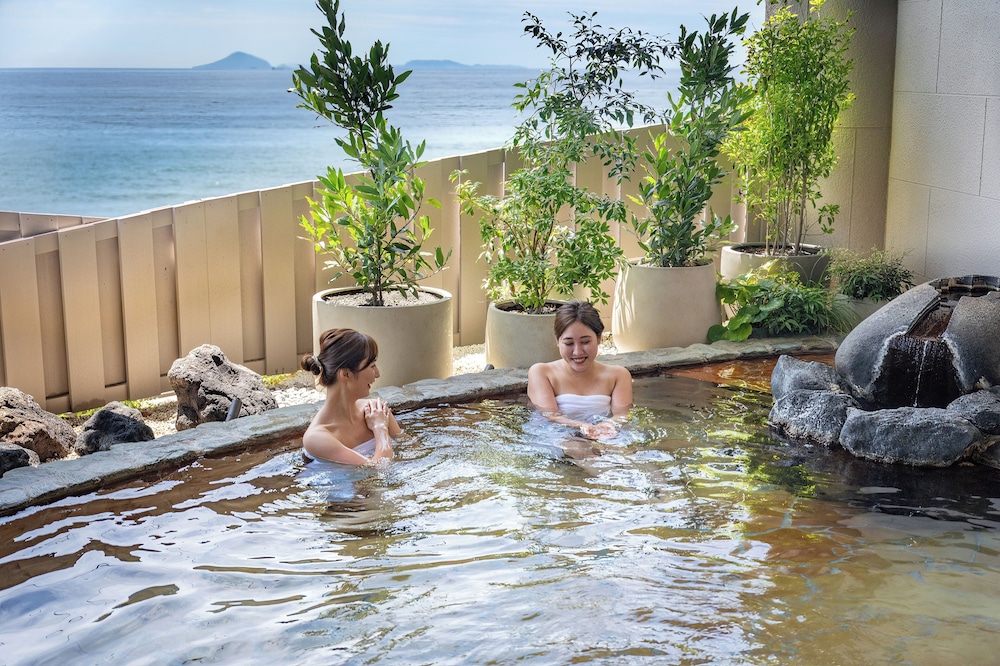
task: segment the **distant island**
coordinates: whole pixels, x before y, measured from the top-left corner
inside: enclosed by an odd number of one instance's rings
[[[220,60],[210,63],[191,67],[195,70],[290,70],[296,68],[289,65],[272,66],[265,60],[241,51],[237,51]],[[400,67],[408,69],[529,69],[520,66],[512,65],[469,65],[450,60],[418,60],[409,61]]]
[[[283,69],[291,69],[287,65],[272,67],[267,61],[247,53],[238,51],[231,54],[223,59],[210,63],[192,67],[192,69],[199,70],[260,70]]]
[[[450,60],[412,60],[405,63],[402,67],[406,69],[471,69],[476,68],[487,69],[530,69],[516,65],[469,65]]]

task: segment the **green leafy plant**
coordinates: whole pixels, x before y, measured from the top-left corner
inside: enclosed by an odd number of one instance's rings
[[[697,265],[704,262],[706,253],[715,249],[720,239],[736,229],[731,217],[721,218],[710,211],[704,223],[698,220],[711,196],[714,187],[728,174],[718,162],[721,144],[728,136],[740,130],[749,113],[745,108],[751,89],[736,84],[733,74],[735,67],[730,61],[734,48],[733,39],[743,34],[750,15],[734,12],[708,18],[706,32],[689,32],[681,25],[677,48],[681,76],[676,98],[669,94],[665,121],[669,131],[653,137],[653,149],[644,153],[646,175],[638,184],[639,196],[630,198],[645,209],[646,217],[632,216],[632,223],[647,265],[673,267]]]
[[[635,102],[634,94],[624,87],[621,73],[630,69],[654,77],[661,71],[658,58],[671,50],[666,41],[626,29],[604,29],[593,21],[596,13],[572,16],[573,31],[567,36],[548,31],[538,18],[526,12],[524,31],[550,52],[550,67],[535,78],[520,84],[512,106],[524,116],[509,144],[526,164],[507,175],[503,197],[479,194],[479,182],[459,182],[456,193],[465,215],[478,215],[484,251],[481,256],[489,265],[485,286],[491,300],[512,300],[527,312],[538,313],[553,294],[570,294],[577,285],[588,289],[592,300],[606,302],[609,297],[600,284],[614,276],[623,253],[609,234],[611,221],[624,222],[627,212],[623,202],[575,185],[574,165],[596,156],[608,170],[609,176],[620,179],[636,165],[635,141],[615,129],[622,124],[631,125],[637,113],[650,122],[654,111]],[[453,181],[461,181],[464,171],[452,173]]]
[[[766,252],[771,255],[782,253],[800,254],[810,209],[817,211],[817,220],[822,232],[831,233],[840,206],[828,203],[818,206],[821,179],[829,176],[836,162],[832,134],[840,113],[851,105],[854,96],[849,90],[849,77],[853,64],[846,54],[854,30],[847,28],[847,22],[821,16],[822,0],[810,0],[808,14],[803,20],[786,5],[777,10],[762,27],[745,40],[747,54],[744,70],[753,93],[748,102],[751,115],[746,124],[746,131],[733,134],[725,143],[724,152],[732,159],[742,183],[740,199],[766,227]]]
[[[717,295],[723,303],[734,307],[736,313],[722,325],[713,325],[708,332],[708,341],[726,340],[739,341],[747,339],[755,331],[759,330],[770,336],[812,334],[847,330],[852,316],[835,299],[827,288],[802,284],[798,273],[787,269],[780,260],[772,260],[753,270],[730,281],[722,281],[717,286]]]
[[[876,303],[894,298],[913,286],[913,272],[902,264],[905,256],[872,248],[867,257],[845,248],[839,248],[832,251],[828,272],[831,278],[831,287],[839,294],[859,300],[867,298]]]
[[[424,182],[415,175],[426,144],[413,145],[404,140],[399,129],[389,124],[384,115],[398,97],[397,88],[410,74],[410,70],[397,75],[388,61],[388,46],[376,41],[365,55],[354,55],[351,43],[344,39],[345,19],[340,13],[340,0],[317,0],[317,5],[328,21],[321,31],[312,30],[323,46],[319,54],[313,53],[308,67],[299,67],[293,74],[293,90],[301,100],[299,107],[308,109],[346,131],[346,136],[334,139],[347,156],[362,168],[363,173],[347,177],[341,169],[329,168],[327,175],[318,177],[322,186],[319,200],[309,200],[311,213],[299,221],[319,254],[330,256],[325,265],[335,271],[331,281],[348,273],[362,291],[370,294],[370,305],[384,306],[386,292],[393,291],[415,297],[418,281],[443,269],[451,253],[436,247],[432,253],[423,251],[423,244],[431,233],[429,218],[419,213],[423,204],[441,205],[426,196]]]

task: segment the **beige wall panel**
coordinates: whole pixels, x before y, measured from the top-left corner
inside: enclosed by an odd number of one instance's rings
[[[427,286],[442,289],[452,294],[453,333],[458,341],[461,321],[460,304],[461,231],[459,206],[454,197],[455,186],[450,179],[450,175],[461,167],[461,159],[456,156],[433,161],[422,167],[420,172],[425,179],[427,197],[435,199],[441,203],[441,208],[425,206],[430,219],[433,232],[423,250],[434,253],[435,248],[440,247],[447,257],[448,250],[452,253],[445,270],[422,283]]]
[[[52,233],[50,238],[38,237],[31,239],[35,244],[35,258],[43,355],[46,400],[50,400],[56,396],[69,394],[69,379],[67,365],[66,334],[64,319],[62,285],[57,236]]]
[[[897,93],[896,98],[889,177],[976,195],[980,188],[986,105],[985,98]]]
[[[20,215],[15,212],[0,211],[0,243],[16,239],[21,238],[21,234]]]
[[[841,0],[835,5],[831,2],[827,6],[837,8],[837,17],[844,17],[847,11],[853,12],[848,25],[856,30],[847,55],[856,62],[851,75],[851,89],[857,96],[856,104],[842,113],[840,121],[844,127],[882,128],[892,126],[892,83],[894,76],[895,50],[898,16],[894,0]]]
[[[204,204],[206,230],[206,250],[211,269],[208,273],[208,288],[210,313],[211,339],[232,362],[241,363],[244,357],[239,230],[239,217],[236,196],[207,199]]]
[[[857,130],[856,147],[854,159],[849,248],[864,252],[874,247],[884,248],[886,211],[886,205],[888,193],[888,166],[890,135],[889,129],[863,128]]]
[[[810,207],[807,213],[807,231],[804,242],[829,247],[840,246],[847,247],[851,244],[853,201],[854,195],[853,190],[855,165],[856,133],[853,129],[837,128],[832,136],[838,161],[830,176],[819,184],[824,196],[817,204],[821,206],[828,203],[840,205],[840,212],[835,218],[833,234],[824,234],[819,226],[817,211]]]
[[[182,358],[198,346],[211,343],[211,332],[209,286],[209,271],[211,267],[207,251],[204,203],[196,202],[173,208],[177,274],[177,299],[179,354]]]
[[[625,201],[629,211],[628,223],[620,231],[619,242],[627,258],[634,259],[642,255],[631,221],[633,215],[641,219],[648,215],[648,211],[642,206],[633,202],[629,197],[639,197],[638,185],[647,174],[646,169],[647,162],[643,156],[645,152],[653,150],[653,137],[666,130],[663,125],[655,125],[647,127],[639,128],[631,132],[636,139],[636,151],[639,156],[636,170],[629,180],[623,182],[620,188],[621,199]]]
[[[159,346],[159,372],[164,390],[169,390],[169,382],[166,376],[173,361],[181,356],[178,319],[177,292],[177,269],[172,208],[151,211],[153,242],[157,329]]]
[[[941,46],[939,58],[937,92],[945,94],[1000,95],[1000,50],[997,37],[997,26],[1000,21],[1000,4],[995,0],[944,0],[941,24]]]
[[[21,232],[23,237],[30,237],[45,233],[56,231],[60,228],[60,216],[26,213],[21,215]],[[79,224],[79,218],[77,218],[77,224]]]
[[[1000,199],[1000,98],[990,98],[986,100],[987,104],[983,153],[983,169],[980,194],[985,197],[996,199]]]
[[[298,231],[298,224],[292,212],[292,194],[286,187],[261,191],[261,223],[263,282],[264,293],[265,365],[267,374],[294,372],[298,369],[297,355],[296,316],[294,264],[294,246]]]
[[[992,200],[939,189],[931,189],[928,230],[928,252],[927,271],[932,277],[947,277],[971,274],[996,275],[1000,272],[1000,261],[997,256],[1000,245],[1000,200]],[[961,232],[956,234],[956,221],[961,221]]]
[[[120,268],[119,250],[116,219],[96,223],[98,240],[96,244],[99,287],[102,339],[104,354],[104,372],[105,386],[125,385],[127,381],[122,304],[122,274]],[[101,237],[110,231],[115,235],[108,238]]]
[[[462,303],[460,310],[460,345],[481,344],[485,339],[485,322],[489,301],[483,286],[487,270],[485,262],[477,259],[483,249],[477,216],[461,215],[460,220],[460,241],[457,251],[460,258],[460,279],[459,292]],[[467,171],[462,179],[481,183],[478,194],[502,195],[505,151],[498,149],[465,156],[461,160],[461,168]]]
[[[919,281],[926,280],[927,268],[928,221],[930,201],[930,187],[893,179],[889,180],[887,210],[887,220],[885,249],[905,254],[904,263],[920,277]]]
[[[120,250],[125,358],[128,380],[128,399],[138,399],[156,395],[161,392],[160,358],[156,294],[156,276],[152,219],[149,213],[118,220]]]
[[[312,351],[313,346],[312,335],[312,297],[316,292],[316,254],[310,242],[300,237],[305,234],[299,225],[301,218],[309,212],[307,197],[313,197],[313,181],[309,181],[291,185],[292,213],[295,221],[294,258],[294,272],[296,315],[296,356]]]
[[[59,232],[59,256],[63,298],[70,399],[71,408],[76,411],[103,405],[105,387],[103,350],[100,311],[100,295],[96,243],[96,229],[92,226],[83,226]]]
[[[0,343],[2,347],[0,358],[0,384],[17,388],[33,397],[40,405],[45,406],[46,389],[43,368],[43,351],[36,263],[35,244],[31,239],[0,245]]]
[[[243,328],[243,354],[244,362],[253,359],[263,360],[265,353],[265,347],[261,233],[260,224],[259,192],[254,192],[253,204],[242,194],[240,198],[239,223],[239,243],[241,280],[241,301]]]
[[[895,60],[894,87],[895,91],[918,92],[928,93],[937,91],[938,63],[938,55],[940,47],[942,0],[900,0],[898,4],[897,35],[897,47]]]

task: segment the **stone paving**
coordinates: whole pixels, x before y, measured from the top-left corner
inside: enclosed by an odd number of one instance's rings
[[[89,492],[138,477],[169,471],[190,463],[203,456],[216,456],[266,446],[300,437],[318,408],[319,401],[284,407],[226,422],[204,423],[195,428],[163,436],[151,441],[117,444],[112,449],[68,460],[59,460],[8,471],[0,480],[0,515],[7,515],[27,507]],[[838,335],[755,339],[737,343],[727,341],[638,352],[622,352],[598,357],[605,363],[626,366],[634,376],[650,375],[666,369],[751,358],[771,357],[783,354],[833,354],[842,338]],[[384,400],[398,413],[428,405],[463,403],[525,392],[527,383],[527,369],[495,369],[476,373],[459,374],[445,379],[427,379],[400,387],[384,387],[372,391]]]

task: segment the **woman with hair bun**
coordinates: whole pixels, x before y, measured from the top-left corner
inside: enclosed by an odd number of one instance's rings
[[[561,306],[556,313],[554,328],[561,359],[555,361],[535,364],[528,371],[528,397],[535,408],[551,421],[571,427],[586,439],[601,440],[613,438],[619,433],[619,423],[607,417],[624,417],[633,405],[632,377],[626,368],[604,364],[596,360],[604,327],[598,312],[589,302],[572,301]]]
[[[320,352],[303,356],[300,366],[314,375],[319,386],[325,387],[327,397],[303,435],[303,455],[308,460],[319,460],[356,466],[391,460],[393,456],[392,439],[401,433],[401,429],[390,409],[381,399],[369,397],[371,385],[380,375],[376,364],[378,349],[376,342],[370,337],[353,329],[337,328],[325,331],[319,338]]]

